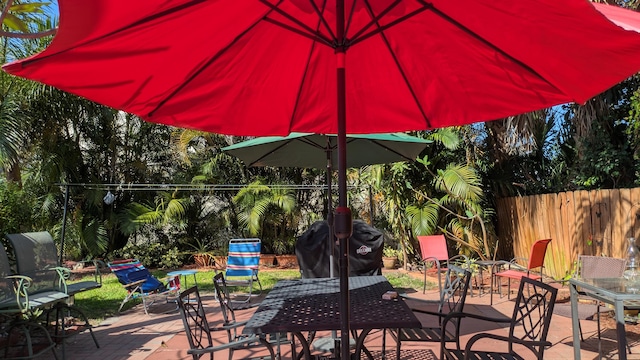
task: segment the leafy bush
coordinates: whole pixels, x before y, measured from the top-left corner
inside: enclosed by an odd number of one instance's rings
[[[33,230],[31,228],[33,218],[32,208],[34,208],[32,198],[31,200],[30,195],[16,185],[8,184],[4,182],[0,181],[0,220],[0,237],[6,234]]]
[[[153,268],[174,268],[181,267],[188,259],[188,255],[181,251],[174,245],[170,245],[162,243],[147,243],[149,244],[135,245],[128,245],[114,253],[115,257],[125,259],[132,258],[140,260],[146,267]]]

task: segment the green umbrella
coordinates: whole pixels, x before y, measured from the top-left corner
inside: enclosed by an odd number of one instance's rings
[[[221,149],[241,159],[249,166],[297,167],[304,168],[324,168],[330,166],[330,170],[337,166],[337,142],[337,136],[308,133],[292,133],[285,137],[259,137],[223,148]],[[411,136],[401,133],[391,133],[389,134],[377,134],[347,135],[347,167],[359,167],[372,164],[379,164],[410,160],[415,160],[418,155],[431,141]],[[327,159],[331,159],[330,164]]]
[[[332,170],[338,165],[337,146],[337,136],[311,133],[292,133],[285,137],[276,136],[256,138],[222,148],[222,150],[239,158],[248,166],[298,167],[303,168],[326,168],[327,189],[327,199],[329,206],[327,213],[327,221],[330,229],[329,233],[333,234],[333,221],[331,188]],[[379,164],[410,160],[415,160],[422,150],[432,141],[419,138],[400,133],[391,133],[387,134],[374,134],[346,135],[346,148],[349,155],[346,160],[346,166],[351,168],[374,164]],[[319,339],[315,346],[327,350],[331,350],[336,338],[335,331],[330,338]],[[330,277],[334,277],[334,271],[333,236],[329,236],[329,240],[332,251],[330,255]]]
[[[337,136],[309,133],[292,133],[285,137],[259,137],[222,148],[222,150],[243,160],[247,166],[299,167],[304,168],[327,168],[328,201],[329,207],[327,214],[329,226],[333,226],[332,212],[331,181],[332,170],[337,164]],[[414,160],[427,145],[432,141],[411,136],[401,133],[390,133],[388,134],[369,134],[347,135],[347,167],[359,167],[367,165],[388,163],[401,161]]]

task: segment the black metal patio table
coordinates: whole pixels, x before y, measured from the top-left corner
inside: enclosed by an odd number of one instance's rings
[[[339,278],[316,278],[312,279],[286,280],[279,281],[269,293],[245,326],[243,332],[268,334],[285,332],[297,334],[297,338],[302,342],[303,351],[306,357],[310,358],[309,344],[300,333],[312,331],[340,330],[339,299]],[[381,296],[388,291],[395,290],[384,276],[349,277],[350,301],[350,330],[361,330],[356,343],[356,359],[363,349],[364,339],[372,329],[407,327],[421,328],[421,323],[402,299],[384,300]]]

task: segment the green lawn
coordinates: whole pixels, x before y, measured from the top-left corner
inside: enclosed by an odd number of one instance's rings
[[[85,313],[92,323],[96,324],[109,317],[116,316],[119,305],[126,296],[126,292],[113,274],[103,274],[103,284],[101,288],[76,294],[75,302]],[[290,270],[272,270],[260,271],[259,276],[264,290],[268,292],[275,284],[279,280],[300,278],[300,272],[296,269]],[[422,281],[401,273],[389,273],[385,275],[393,286],[400,291],[406,290],[409,291],[414,290],[421,291],[422,287]],[[214,291],[213,281],[214,271],[200,271],[196,274],[196,278],[200,291],[204,293]],[[153,275],[162,281],[165,280],[167,271],[152,271]],[[139,303],[141,300],[133,300],[124,305],[123,311]],[[92,280],[94,276],[90,276],[85,280]],[[193,279],[189,275],[189,285]]]

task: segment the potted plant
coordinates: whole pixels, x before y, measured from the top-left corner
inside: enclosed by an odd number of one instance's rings
[[[398,258],[399,251],[388,245],[385,245],[383,249],[383,265],[385,269],[395,269]]]
[[[195,244],[188,244],[194,251],[192,254],[195,264],[199,267],[209,267],[215,265],[215,260],[214,256],[210,251],[209,244],[201,240],[196,240]]]

